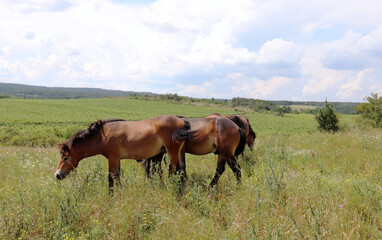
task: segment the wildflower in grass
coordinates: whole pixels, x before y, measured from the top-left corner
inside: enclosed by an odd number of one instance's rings
[[[298,203],[296,202],[293,204],[296,206],[298,206]]]
[[[208,195],[207,198],[210,198],[212,196]]]
[[[20,209],[23,209],[23,205],[20,205]]]
[[[344,206],[341,204],[340,203],[339,208],[342,208]]]
[[[251,189],[254,189],[253,185],[252,187],[251,185]]]

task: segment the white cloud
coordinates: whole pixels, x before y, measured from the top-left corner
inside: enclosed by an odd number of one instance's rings
[[[340,89],[337,93],[336,95],[341,97],[345,99],[350,99],[354,96],[355,92],[359,91],[363,88],[362,84],[366,81],[370,79],[372,72],[373,74],[373,69],[365,69],[365,70],[358,72],[357,76],[353,78],[351,77],[343,84],[341,85]]]
[[[328,69],[323,66],[322,63],[311,57],[307,57],[302,60],[302,77],[308,81],[308,82],[303,88],[302,92],[303,96],[316,95],[323,93],[329,89],[339,84],[343,81],[346,76],[346,72],[342,71]]]
[[[256,79],[258,78],[238,79],[235,80],[235,84],[232,88],[233,93],[238,96],[242,95],[246,97],[253,98],[270,99],[273,93],[278,91],[293,80],[289,78],[275,76],[270,79],[266,80]]]
[[[66,0],[8,0],[9,5],[14,9],[21,12],[26,14],[36,12],[61,11],[64,10],[69,7],[71,6],[71,2]]]
[[[305,47],[304,56],[301,62],[301,69],[302,77],[305,81],[302,92],[304,97],[322,97],[330,95],[338,100],[347,100],[356,99],[361,100],[363,96],[368,94],[373,85],[378,85],[379,80],[381,73],[380,69],[382,62],[382,28],[379,24],[375,30],[365,35],[357,33],[350,29],[346,31],[343,37],[332,41]]]
[[[205,85],[196,85],[192,84],[186,85],[180,84],[177,86],[180,90],[179,93],[180,95],[189,96],[191,95],[201,97],[205,97],[209,95],[207,91],[207,86]]]
[[[277,38],[270,41],[265,42],[265,43],[261,48],[256,59],[256,63],[261,64],[286,63],[295,63],[300,53],[298,48],[293,42],[289,41],[285,41],[281,39]]]
[[[9,46],[5,46],[0,49],[2,54],[6,55],[10,55],[12,51],[12,48]]]
[[[364,37],[360,38],[358,42],[358,46],[363,50],[370,51],[371,54],[378,53],[381,57],[382,53],[382,25],[378,25],[378,27],[373,31],[369,34]]]
[[[185,62],[199,66],[203,66],[203,68],[209,68],[217,64],[223,64],[232,65],[240,63],[246,63],[250,62],[254,59],[256,55],[245,48],[234,48],[229,44],[225,44],[219,41],[219,39],[214,39],[210,37],[199,37],[195,42],[191,48],[191,50],[188,54],[181,58]]]
[[[12,79],[14,75],[18,72],[19,68],[19,63],[11,63],[8,61],[4,59],[0,58],[0,78],[8,79]]]
[[[33,0],[27,1],[18,0],[0,2],[0,81],[39,84],[53,86],[63,84],[63,80],[69,81],[72,86],[101,86],[105,88],[159,92],[177,92],[184,95],[208,97],[229,97],[240,96],[278,99],[285,97],[297,99],[308,98],[323,99],[328,94],[340,100],[361,100],[372,88],[381,88],[380,79],[382,72],[382,18],[380,12],[382,2],[367,0],[361,2],[340,0],[335,2],[327,0],[312,2],[300,0],[276,0],[264,1],[234,0],[190,1],[161,0],[145,5],[114,4],[111,0]],[[288,87],[288,93],[283,93],[283,87]],[[362,90],[356,90],[359,85]]]

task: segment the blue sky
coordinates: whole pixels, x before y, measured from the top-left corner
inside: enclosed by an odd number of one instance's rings
[[[9,0],[0,2],[0,82],[5,82],[49,86],[76,87],[90,87],[134,91],[148,91],[158,93],[176,93],[186,96],[208,98],[221,98],[244,97],[270,100],[331,101],[361,101],[372,92],[382,91],[382,16],[380,12],[382,1],[374,0],[352,1],[259,0],[209,0],[178,1],[172,0],[144,1],[122,0]]]

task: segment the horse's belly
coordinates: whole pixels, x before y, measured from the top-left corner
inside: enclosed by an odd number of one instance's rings
[[[209,136],[200,141],[196,142],[186,142],[186,152],[191,154],[198,155],[203,155],[215,152],[216,150],[214,138],[213,136]]]
[[[147,141],[129,142],[128,144],[120,146],[121,158],[140,160],[146,159],[154,156],[160,153],[163,145],[159,139],[158,139],[151,141]]]

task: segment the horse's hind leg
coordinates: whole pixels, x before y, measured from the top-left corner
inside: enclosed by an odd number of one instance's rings
[[[228,164],[232,170],[236,177],[238,183],[242,182],[241,181],[241,168],[237,161],[237,158],[235,157],[233,157],[228,160]]]
[[[179,173],[180,180],[182,184],[185,182],[186,175],[186,171],[185,158],[184,156],[185,154],[182,149],[177,153],[170,153],[168,150],[168,154],[167,152],[170,161],[169,168],[169,177],[170,175]]]
[[[225,166],[226,162],[225,158],[220,155],[219,155],[218,159],[216,172],[214,177],[210,184],[210,187],[212,187],[217,184],[218,181],[220,177],[225,170]]]

